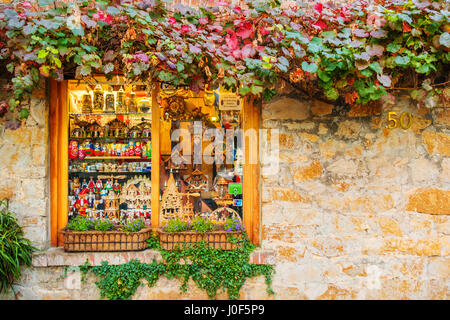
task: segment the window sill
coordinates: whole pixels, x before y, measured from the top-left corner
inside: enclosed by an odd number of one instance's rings
[[[153,260],[159,261],[163,260],[161,254],[156,250],[152,249],[148,249],[141,251],[113,252],[65,252],[62,247],[53,247],[44,251],[34,253],[33,256],[32,263],[33,267],[62,267],[69,266],[77,267],[83,265],[88,259],[90,266],[100,266],[103,261],[107,261],[111,265],[118,265],[126,263],[134,259],[138,259],[141,263],[152,263]],[[257,249],[250,256],[249,263],[260,264],[275,264],[275,255],[273,251]]]

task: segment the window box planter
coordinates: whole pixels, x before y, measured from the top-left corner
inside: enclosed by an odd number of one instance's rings
[[[144,228],[137,232],[129,232],[120,230],[110,231],[78,231],[70,230],[66,228],[60,229],[59,233],[63,236],[63,247],[65,251],[72,252],[81,252],[126,251],[138,251],[146,249],[148,246],[147,240],[151,236],[152,228]]]
[[[161,229],[158,229],[160,243],[163,250],[178,250],[183,249],[183,244],[186,243],[187,245],[194,244],[198,242],[203,241],[207,242],[210,246],[216,249],[229,250],[236,249],[237,245],[236,243],[231,243],[229,240],[229,235],[242,239],[242,232],[238,231],[233,232],[225,231],[211,231],[203,233],[196,232],[192,231],[174,232],[167,232]]]

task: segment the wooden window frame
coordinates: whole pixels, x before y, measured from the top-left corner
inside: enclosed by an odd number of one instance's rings
[[[57,230],[64,228],[68,221],[68,162],[68,148],[69,138],[68,134],[69,120],[68,91],[68,80],[58,81],[51,79],[49,83],[50,95],[49,129],[50,133],[50,202],[51,215],[50,219],[51,237],[51,246],[62,246],[63,240]],[[246,97],[243,104],[243,123],[242,127],[244,131],[253,130],[256,134],[256,145],[244,137],[245,162],[243,166],[243,222],[250,240],[257,246],[260,242],[261,231],[260,226],[261,217],[260,208],[260,172],[259,151],[260,137],[259,133],[260,123],[260,105],[254,105],[254,100]],[[152,227],[159,227],[160,193],[160,116],[161,112],[157,99],[160,87],[159,82],[154,88],[152,92],[152,169],[151,173],[152,187]],[[251,164],[247,161],[249,152],[252,145],[256,147],[257,162]]]

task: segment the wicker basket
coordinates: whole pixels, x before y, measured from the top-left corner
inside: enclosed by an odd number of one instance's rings
[[[232,250],[237,247],[237,243],[231,243],[228,239],[228,234],[238,238],[238,239],[242,238],[242,233],[240,232],[215,231],[203,233],[193,232],[188,231],[182,232],[166,232],[160,229],[158,230],[161,247],[164,250],[179,250],[183,248],[183,244],[186,243],[187,245],[194,244],[198,242],[203,241],[207,242],[210,246],[216,249],[228,250]]]
[[[63,247],[65,251],[72,252],[93,252],[116,251],[137,251],[146,249],[148,245],[146,241],[150,236],[153,228],[145,228],[137,232],[115,231],[75,231],[64,228],[58,232],[63,235]]]

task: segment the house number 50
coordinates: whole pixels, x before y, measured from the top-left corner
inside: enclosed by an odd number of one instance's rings
[[[391,129],[395,129],[399,124],[401,128],[406,129],[410,128],[412,124],[412,116],[409,112],[405,112],[401,113],[400,117],[397,119],[397,113],[395,112],[389,112],[388,115],[388,123],[389,121],[388,128]]]

